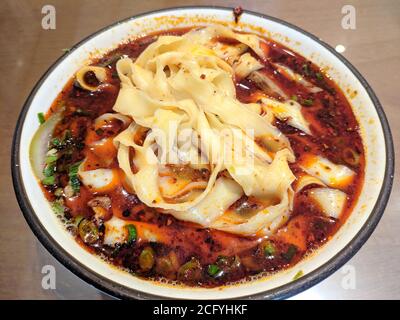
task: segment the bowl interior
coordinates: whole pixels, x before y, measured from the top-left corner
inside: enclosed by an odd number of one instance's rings
[[[229,298],[249,296],[258,294],[263,297],[283,297],[297,292],[321,280],[343,264],[364,242],[378,221],[386,201],[385,194],[390,192],[390,182],[384,182],[388,150],[382,120],[385,125],[384,116],[379,108],[379,103],[371,98],[368,86],[347,63],[325,46],[301,31],[274,19],[245,12],[242,16],[238,25],[234,24],[231,10],[212,8],[182,8],[155,12],[130,19],[107,28],[83,41],[66,54],[47,72],[33,92],[24,108],[17,130],[16,145],[16,161],[19,167],[20,187],[19,201],[24,203],[23,208],[28,221],[39,238],[52,253],[76,273],[102,289],[120,296],[143,297],[151,295],[174,298]],[[116,46],[121,42],[154,31],[177,27],[212,24],[223,23],[235,28],[262,34],[286,45],[327,70],[328,73],[342,89],[351,103],[359,124],[366,151],[366,164],[365,181],[361,195],[351,216],[330,241],[294,267],[274,275],[226,287],[212,289],[186,288],[142,280],[112,266],[81,248],[64,228],[52,211],[36,181],[29,162],[29,144],[34,133],[38,127],[37,113],[46,111],[68,80],[78,68],[90,60],[94,53],[98,55]],[[293,281],[293,277],[300,269],[305,274],[301,279]],[[379,113],[374,105],[378,105]]]

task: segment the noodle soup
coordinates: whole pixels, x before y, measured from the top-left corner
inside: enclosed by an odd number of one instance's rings
[[[340,89],[321,69],[297,53],[270,39],[217,26],[176,29],[151,34],[124,44],[79,70],[66,85],[46,115],[39,114],[41,124],[31,143],[31,162],[44,193],[67,228],[84,248],[139,277],[160,281],[167,280],[190,286],[215,287],[288,268],[330,239],[350,215],[359,195],[364,177],[365,156],[357,122],[349,103]]]

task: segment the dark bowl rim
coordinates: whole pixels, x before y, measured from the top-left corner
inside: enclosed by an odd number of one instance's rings
[[[142,292],[117,283],[96,273],[68,253],[57,243],[53,239],[38,219],[27,197],[20,168],[19,152],[21,141],[21,134],[27,112],[36,93],[52,71],[68,56],[79,47],[97,35],[113,27],[131,20],[157,13],[166,13],[172,11],[181,10],[205,9],[227,11],[231,12],[233,8],[218,6],[184,6],[182,7],[173,7],[155,10],[132,16],[114,23],[99,30],[86,37],[75,45],[67,52],[55,61],[43,75],[33,88],[24,104],[19,116],[13,136],[11,159],[11,167],[14,190],[20,207],[27,222],[35,235],[48,251],[69,270],[88,283],[100,290],[117,298],[130,299],[168,299],[168,297],[160,296]],[[355,75],[367,92],[378,114],[385,138],[386,158],[386,167],[382,187],[374,207],[367,220],[360,230],[346,246],[332,258],[316,269],[297,280],[266,291],[245,296],[239,296],[238,299],[285,299],[303,291],[313,286],[329,276],[347,262],[361,247],[367,240],[375,229],[383,214],[389,198],[394,178],[394,150],[392,136],[386,116],[377,97],[368,83],[358,71],[348,60],[338,53],[329,45],[310,33],[292,24],[277,18],[267,15],[247,10],[242,10],[247,14],[275,22],[295,30],[317,42],[328,50],[342,62]]]

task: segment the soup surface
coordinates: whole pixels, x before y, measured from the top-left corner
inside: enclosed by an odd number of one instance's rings
[[[330,239],[351,213],[362,186],[365,160],[363,146],[355,116],[341,89],[318,67],[297,53],[274,41],[251,34],[242,33],[220,26],[170,30],[148,35],[123,44],[79,70],[65,86],[46,115],[39,114],[41,124],[31,143],[31,163],[48,200],[67,228],[84,248],[137,276],[158,281],[169,280],[191,286],[214,287],[287,268],[296,264],[306,255]]]

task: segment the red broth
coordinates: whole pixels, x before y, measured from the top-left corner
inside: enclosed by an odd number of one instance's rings
[[[119,91],[119,79],[116,73],[115,64],[118,58],[123,55],[135,58],[160,35],[182,35],[190,29],[175,29],[164,32],[155,33],[121,45],[101,58],[93,61],[93,65],[107,66],[110,75],[108,84],[99,90],[92,92],[81,89],[71,78],[51,107],[47,117],[61,106],[65,107],[64,117],[54,130],[54,138],[67,141],[67,151],[57,162],[56,170],[58,175],[56,184],[42,186],[49,201],[56,201],[58,190],[68,185],[69,177],[65,168],[87,157],[86,169],[113,168],[120,173],[114,190],[97,193],[82,185],[78,196],[65,199],[64,205],[64,220],[71,222],[78,216],[91,219],[94,213],[88,202],[98,196],[107,196],[112,202],[104,219],[108,220],[114,215],[135,225],[139,235],[138,240],[113,247],[105,245],[100,241],[89,244],[84,242],[75,228],[69,224],[69,228],[81,245],[94,254],[99,254],[113,264],[124,268],[141,277],[158,280],[163,279],[178,280],[185,284],[194,286],[213,287],[250,277],[261,272],[270,273],[293,266],[309,253],[329,240],[350,215],[359,195],[363,181],[365,161],[362,140],[359,133],[357,121],[348,102],[340,88],[315,65],[303,57],[280,44],[267,39],[268,60],[263,62],[265,67],[262,71],[273,77],[285,93],[303,105],[302,113],[310,124],[313,135],[307,135],[283,121],[276,120],[275,124],[289,139],[297,160],[308,153],[324,156],[335,163],[346,165],[356,173],[352,183],[344,190],[348,196],[345,209],[339,219],[328,218],[308,197],[309,186],[296,193],[293,211],[287,223],[267,239],[256,237],[244,237],[215,230],[202,228],[192,223],[180,221],[171,216],[145,206],[135,195],[124,182],[122,170],[118,166],[115,147],[111,144],[96,150],[87,146],[89,142],[116,135],[124,129],[122,123],[113,120],[100,130],[94,128],[94,118],[111,111]],[[272,63],[283,63],[323,90],[313,94],[305,90],[303,86],[287,79],[275,69]],[[245,79],[236,82],[237,98],[243,102],[254,102],[254,95],[259,89],[253,81]],[[159,236],[160,241],[150,243],[140,238],[140,228],[144,226]],[[236,209],[241,206],[258,206],[252,198],[242,197],[230,209]],[[143,250],[150,252],[149,268],[143,268],[139,260]],[[294,174],[299,177],[303,172],[296,162],[290,165]],[[192,272],[181,272],[184,264],[199,269]],[[98,231],[100,240],[104,232],[104,227],[100,226]]]

